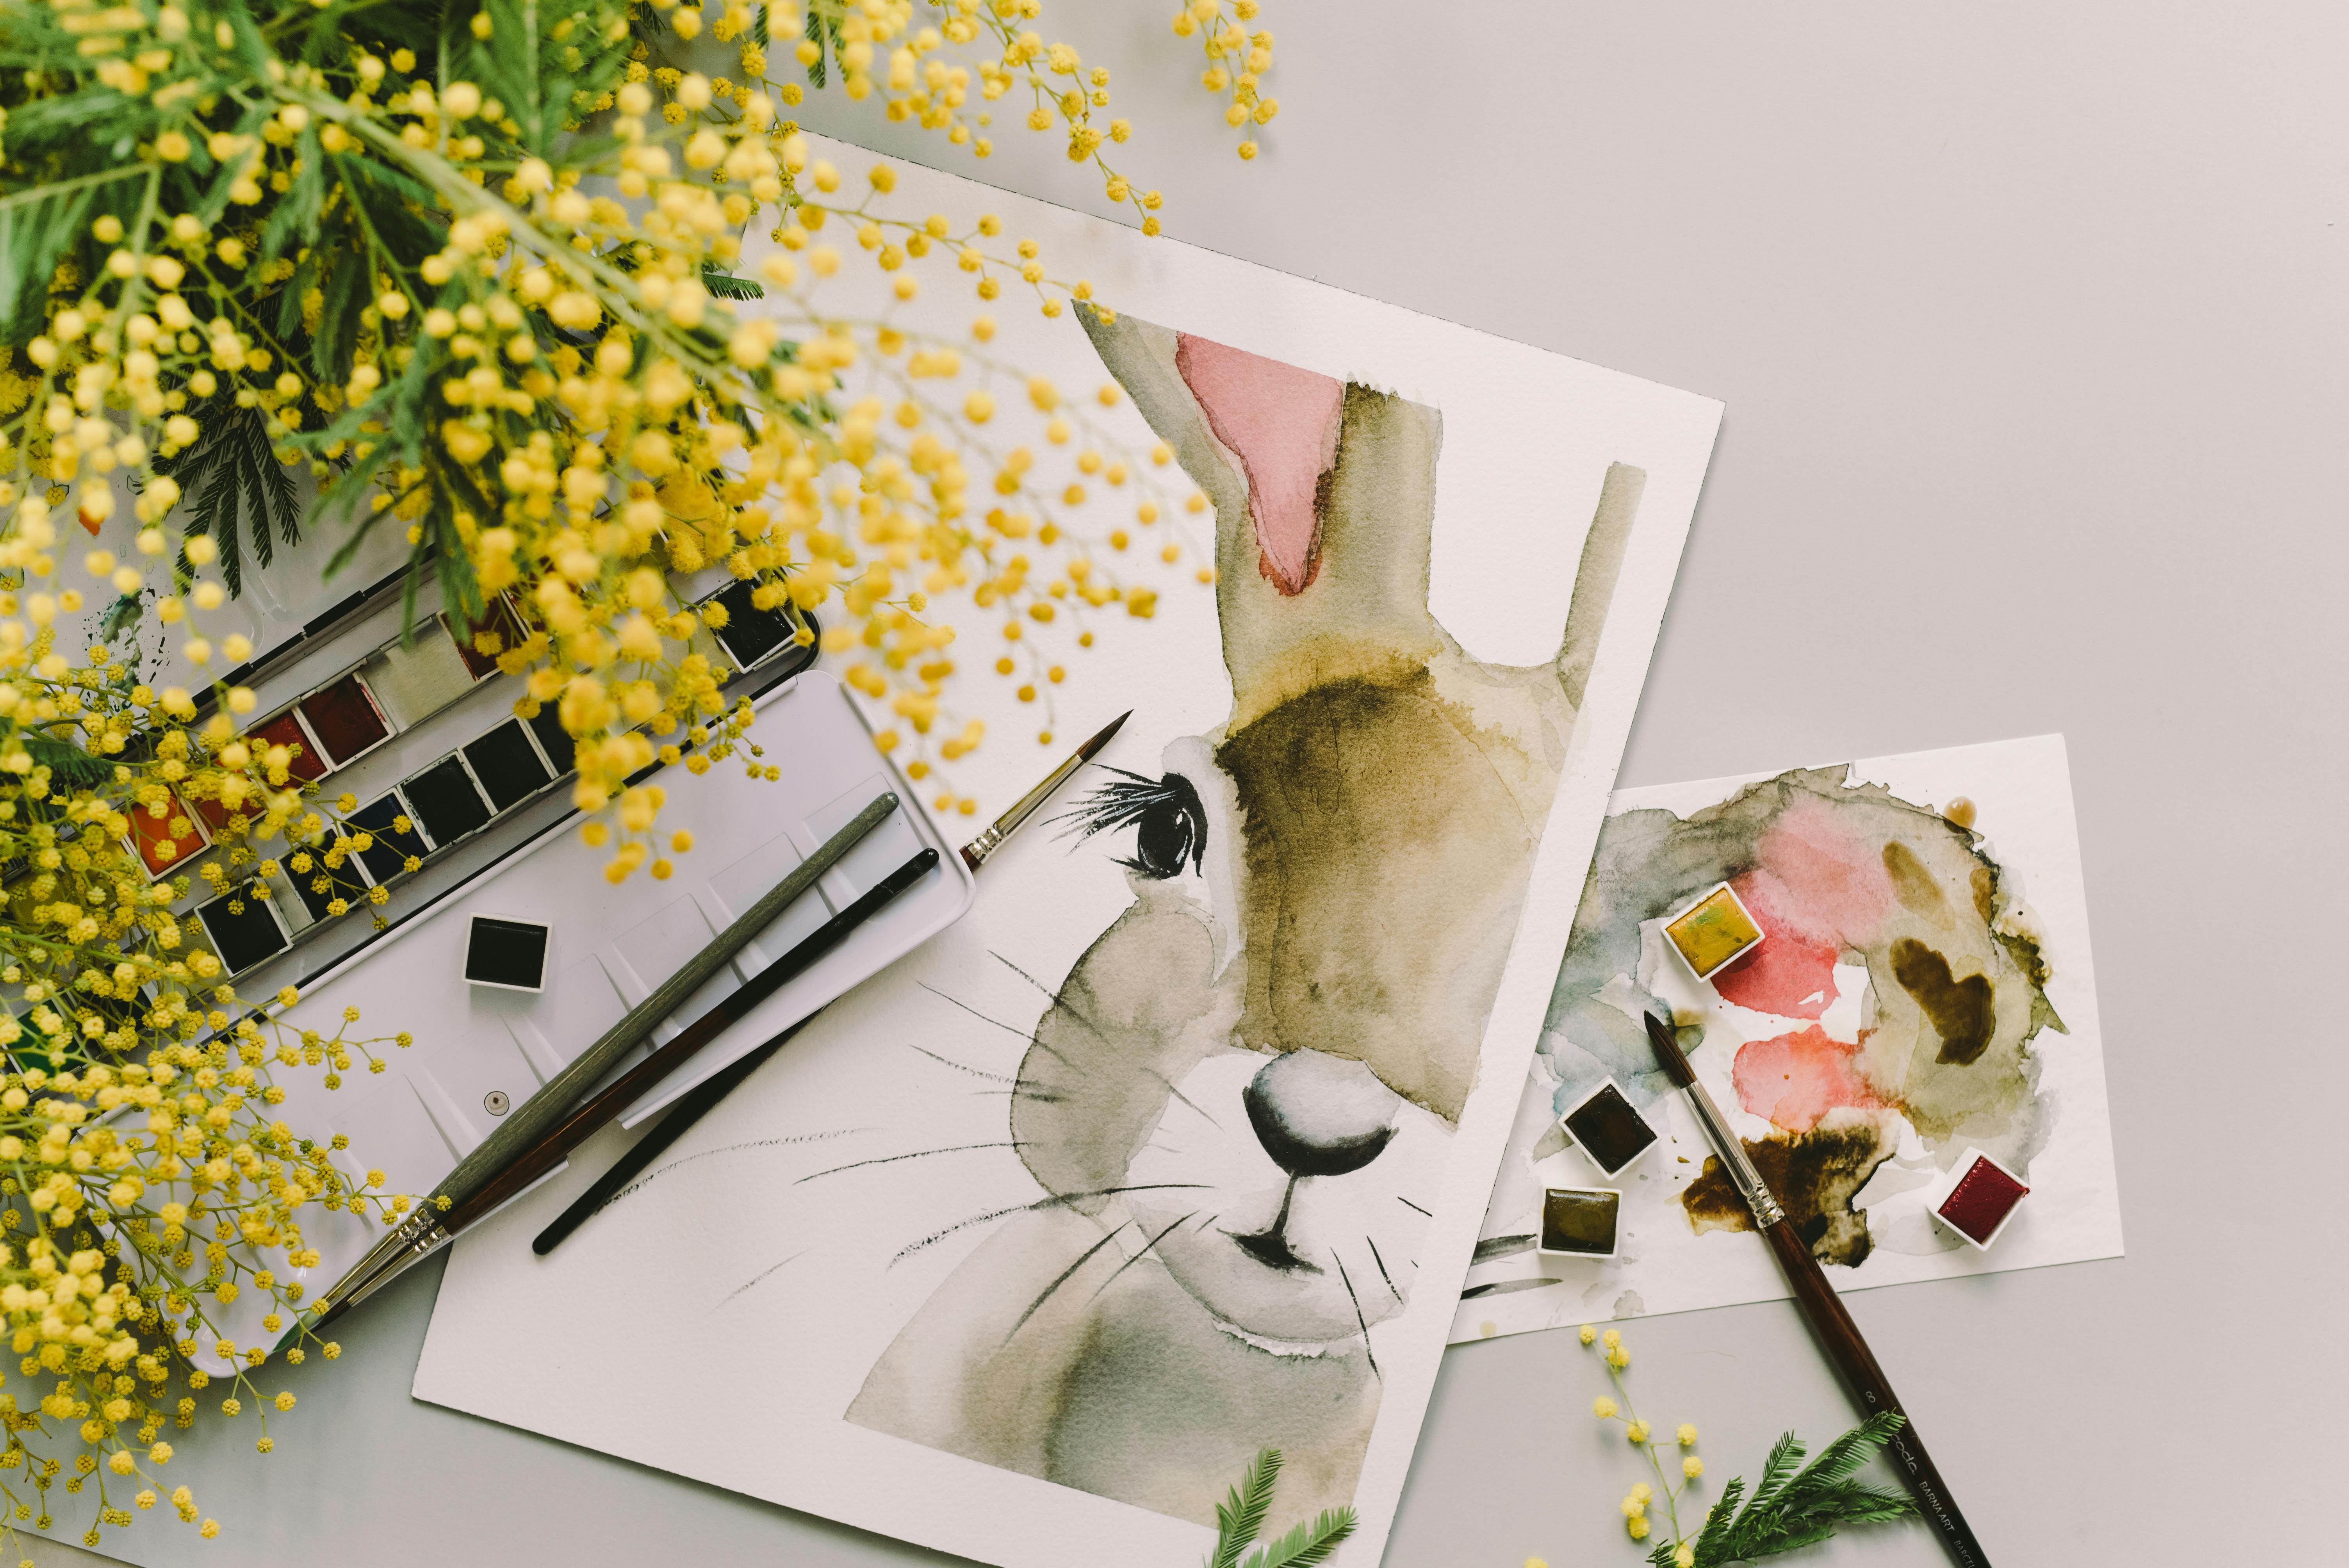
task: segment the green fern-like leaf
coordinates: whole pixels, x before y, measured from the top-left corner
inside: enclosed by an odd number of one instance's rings
[[[730,300],[763,298],[764,289],[757,281],[723,271],[716,263],[704,262],[700,278],[705,289],[711,295]]]
[[[1762,1474],[1754,1490],[1753,1504],[1761,1506],[1774,1500],[1780,1490],[1796,1471],[1807,1450],[1806,1446],[1790,1429],[1774,1446],[1766,1459]]]
[[[1325,1561],[1356,1528],[1357,1517],[1351,1507],[1325,1511],[1312,1521],[1300,1522],[1249,1559],[1244,1568],[1309,1568]]]
[[[1259,1452],[1238,1483],[1217,1508],[1218,1538],[1215,1553],[1208,1560],[1210,1568],[1237,1568],[1241,1555],[1262,1532],[1282,1460],[1278,1449],[1267,1448]]]
[[[1839,1525],[1888,1522],[1915,1514],[1915,1504],[1906,1494],[1865,1485],[1849,1477],[1899,1429],[1904,1418],[1884,1412],[1831,1441],[1810,1464],[1797,1471],[1806,1448],[1792,1432],[1785,1434],[1769,1452],[1760,1481],[1747,1498],[1742,1477],[1729,1480],[1694,1542],[1697,1568],[1723,1568],[1810,1545],[1832,1536]],[[1651,1554],[1650,1563],[1660,1568],[1672,1562],[1672,1544],[1662,1542]]]

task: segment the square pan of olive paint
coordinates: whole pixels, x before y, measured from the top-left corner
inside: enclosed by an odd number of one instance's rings
[[[475,985],[534,993],[543,992],[550,928],[541,922],[477,913],[471,915],[464,973],[465,981]]]
[[[464,758],[495,810],[502,813],[513,808],[553,781],[553,776],[522,722],[516,718],[502,724],[463,748]]]
[[[255,896],[248,890],[212,900],[196,911],[217,956],[231,975],[239,974],[285,950],[291,944],[282,922],[268,900]]]
[[[1537,1253],[1548,1255],[1599,1258],[1613,1257],[1617,1253],[1619,1240],[1620,1192],[1611,1189],[1547,1189],[1545,1192],[1537,1237]]]
[[[1657,1132],[1609,1077],[1559,1117],[1562,1126],[1601,1173],[1612,1179],[1659,1140]]]
[[[460,756],[452,755],[401,782],[400,791],[412,808],[415,820],[436,848],[445,848],[488,823],[493,813]]]
[[[1664,934],[1697,979],[1704,982],[1762,945],[1765,934],[1728,882],[1718,883],[1665,923]]]

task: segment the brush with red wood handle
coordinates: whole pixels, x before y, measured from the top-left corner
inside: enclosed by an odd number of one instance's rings
[[[1771,1191],[1715,1102],[1698,1079],[1668,1024],[1651,1012],[1645,1016],[1647,1031],[1659,1065],[1685,1093],[1690,1107],[1774,1252],[1814,1333],[1865,1412],[1903,1414],[1903,1423],[1886,1445],[1925,1517],[1934,1525],[1953,1560],[1963,1568],[1989,1568],[1987,1558],[1901,1408],[1880,1367],[1812,1253]]]

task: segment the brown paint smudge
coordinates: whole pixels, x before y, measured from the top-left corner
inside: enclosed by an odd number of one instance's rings
[[[1852,1201],[1895,1148],[1870,1119],[1837,1118],[1801,1135],[1775,1134],[1762,1141],[1744,1140],[1745,1151],[1818,1261],[1857,1267],[1872,1248],[1865,1213],[1852,1208]],[[1754,1231],[1752,1215],[1717,1157],[1706,1157],[1700,1175],[1682,1191],[1681,1201],[1692,1230],[1699,1233],[1713,1230]]]
[[[1993,988],[1987,975],[1977,974],[1955,980],[1949,962],[1940,953],[1912,938],[1901,938],[1892,945],[1890,958],[1895,978],[1917,1001],[1941,1040],[1936,1061],[1948,1065],[1969,1066],[1982,1056],[1997,1026]]]

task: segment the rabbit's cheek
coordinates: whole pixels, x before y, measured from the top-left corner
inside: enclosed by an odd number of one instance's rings
[[[1039,1022],[1013,1097],[1011,1128],[1022,1159],[1040,1182],[1057,1195],[1105,1194],[1127,1182],[1129,1165],[1164,1114],[1173,1089],[1204,1057],[1226,1046],[1237,1016],[1237,985],[1217,985],[1213,939],[1206,916],[1185,899],[1138,899],[1080,959]]]

